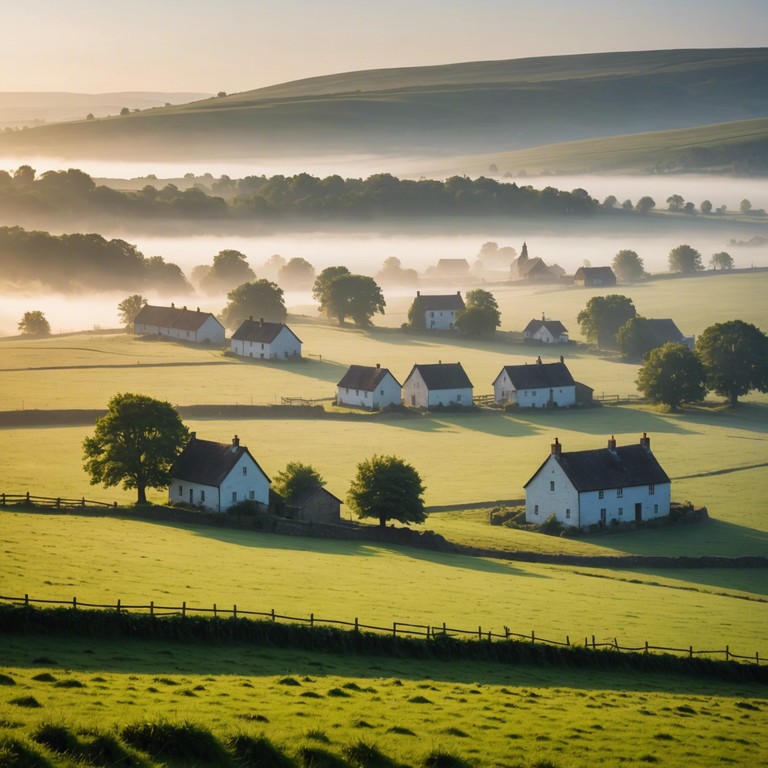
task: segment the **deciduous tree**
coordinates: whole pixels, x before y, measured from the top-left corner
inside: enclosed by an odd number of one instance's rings
[[[636,310],[631,299],[625,296],[616,294],[611,294],[604,296],[596,296],[591,298],[584,309],[578,313],[577,320],[582,332],[587,339],[597,343],[598,347],[616,347],[616,333],[628,320],[636,315]]]
[[[235,329],[241,325],[243,321],[250,317],[263,319],[269,322],[283,322],[287,315],[283,297],[283,290],[273,282],[263,279],[242,284],[227,294],[228,303],[222,312],[220,319],[225,326],[231,329]]]
[[[732,405],[737,405],[738,397],[754,390],[768,393],[768,337],[755,325],[739,320],[733,320],[709,326],[697,339],[695,349],[704,366],[708,387],[720,396],[727,397]]]
[[[645,213],[653,209],[656,205],[655,200],[649,196],[642,196],[637,202],[636,206],[636,210],[642,213]]]
[[[626,359],[638,361],[643,359],[645,355],[657,346],[658,342],[657,338],[645,317],[635,316],[627,321],[618,331],[616,335],[616,341]]]
[[[656,402],[667,405],[675,411],[682,403],[702,401],[706,393],[704,368],[697,356],[685,345],[677,343],[668,343],[651,351],[645,364],[640,368],[636,382],[639,390],[644,396]]]
[[[492,293],[483,289],[476,289],[466,292],[465,308],[459,311],[456,316],[455,325],[460,334],[473,338],[477,338],[485,336],[492,336],[500,325],[500,312],[495,298]]]
[[[147,299],[139,294],[135,294],[127,297],[117,305],[118,310],[121,323],[125,326],[130,329],[134,322],[135,318],[143,307],[147,304]]]
[[[341,273],[334,277],[327,283],[327,287],[324,291],[321,306],[330,317],[336,317],[342,326],[348,317],[359,327],[366,327],[370,325],[371,319],[375,313],[383,313],[386,304],[380,288],[373,278],[367,276]]]
[[[97,419],[94,435],[86,438],[83,444],[85,464],[84,469],[89,474],[91,485],[102,484],[108,487],[122,484],[123,489],[137,489],[137,503],[146,503],[146,488],[167,488],[172,466],[179,452],[190,436],[176,411],[169,403],[138,394],[125,393],[116,395],[109,401],[107,414]]]
[[[22,335],[29,336],[41,337],[50,335],[51,331],[50,325],[42,311],[38,310],[25,312],[18,324],[18,328]]]
[[[713,254],[710,260],[710,266],[715,270],[719,269],[724,270],[728,270],[733,269],[734,265],[733,258],[726,252],[720,252]]]
[[[244,254],[236,250],[226,249],[221,251],[214,257],[211,270],[201,279],[201,287],[207,290],[216,290],[229,289],[255,279],[255,274],[250,267]]]
[[[276,474],[273,479],[273,489],[288,501],[302,493],[311,489],[324,487],[325,481],[313,466],[298,462],[289,462],[284,469]]]
[[[424,487],[420,475],[410,464],[395,456],[375,456],[358,464],[357,472],[347,495],[347,502],[360,518],[376,518],[383,528],[389,520],[396,520],[403,523],[423,523],[427,516],[423,500]]]
[[[332,266],[323,269],[317,277],[313,286],[313,296],[319,303],[320,311],[328,317],[333,317],[330,308],[330,286],[332,281],[338,276],[351,274],[348,268],[344,266]]]
[[[297,257],[289,260],[284,266],[279,269],[278,276],[278,283],[288,288],[304,290],[312,286],[315,279],[315,270],[312,264],[303,258]]]
[[[700,252],[685,243],[672,249],[669,254],[669,268],[671,272],[690,273],[704,269],[701,258]]]
[[[617,253],[612,262],[612,268],[618,279],[623,282],[634,282],[639,280],[646,276],[642,259],[638,255],[634,250],[622,250]]]

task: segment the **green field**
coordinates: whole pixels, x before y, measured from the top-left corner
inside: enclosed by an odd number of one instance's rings
[[[429,752],[440,751],[464,762],[451,765],[552,767],[733,764],[756,766],[768,765],[763,747],[767,707],[762,687],[669,676],[570,671],[472,663],[416,662],[400,659],[343,657],[262,647],[234,646],[215,649],[140,641],[130,643],[56,638],[5,637],[4,648],[17,662],[0,669],[14,684],[0,687],[1,734],[30,742],[44,724],[63,725],[85,745],[97,734],[122,733],[127,726],[142,722],[200,724],[222,740],[233,735],[265,736],[290,757],[305,747],[319,747],[337,755],[362,740],[401,765],[420,766]],[[41,707],[22,707],[11,702],[32,697]],[[171,765],[190,765],[171,758],[180,744],[168,745]],[[71,765],[48,751],[53,765]],[[386,764],[353,762],[338,765],[382,765]]]

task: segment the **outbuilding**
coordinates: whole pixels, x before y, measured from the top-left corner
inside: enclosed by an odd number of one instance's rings
[[[190,311],[186,306],[177,309],[173,303],[170,307],[157,306],[145,304],[136,316],[134,322],[134,334],[139,335],[157,335],[200,344],[210,344],[223,345],[225,341],[225,328],[211,312],[201,312],[199,308]]]
[[[361,407],[371,410],[389,405],[400,405],[402,401],[402,387],[389,370],[378,365],[374,366],[351,365],[337,385],[337,404],[346,406]]]
[[[403,385],[403,397],[405,404],[414,407],[431,408],[437,406],[454,406],[471,407],[473,403],[473,386],[460,363],[439,363],[438,364],[414,365]]]

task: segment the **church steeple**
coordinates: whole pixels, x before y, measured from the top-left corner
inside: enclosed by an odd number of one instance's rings
[[[527,261],[529,257],[528,254],[527,244],[528,243],[524,242],[522,248],[519,258],[519,261],[522,262]]]

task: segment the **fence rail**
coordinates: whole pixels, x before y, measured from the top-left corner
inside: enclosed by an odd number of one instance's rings
[[[473,630],[450,627],[445,623],[432,625],[393,621],[391,625],[385,626],[363,624],[356,616],[353,621],[318,617],[312,612],[309,617],[298,617],[279,614],[273,609],[269,611],[255,611],[240,609],[236,604],[229,608],[215,603],[210,607],[189,606],[185,600],[180,607],[157,604],[152,600],[148,605],[125,603],[119,598],[114,604],[82,602],[75,597],[67,601],[30,598],[27,593],[22,597],[0,595],[0,602],[11,604],[29,606],[37,604],[68,608],[73,610],[88,609],[110,610],[119,614],[132,612],[148,614],[152,617],[205,615],[217,618],[255,618],[278,622],[307,625],[312,628],[324,626],[348,628],[356,632],[367,631],[399,637],[422,638],[429,640],[443,637],[460,638],[488,643],[513,640],[563,647],[579,647],[578,643],[572,642],[569,635],[562,641],[540,637],[533,631],[525,634],[514,632],[504,625],[502,633],[486,630],[479,626]],[[749,662],[759,666],[768,663],[768,659],[760,657],[759,652],[749,655],[734,654],[727,644],[724,649],[702,650],[651,645],[647,640],[641,646],[622,646],[615,637],[610,641],[599,643],[593,635],[584,639],[584,648],[594,651],[605,649],[620,652],[645,653],[672,653],[690,658],[723,656],[726,661]]]
[[[11,493],[0,493],[0,507],[5,507],[11,504],[25,503],[54,508],[65,508],[95,506],[95,507],[116,508],[118,502],[104,502],[85,499],[84,497],[78,498],[50,497],[31,495],[28,491],[24,494],[12,494]]]
[[[332,396],[329,397],[310,399],[299,397],[289,397],[283,396],[281,399],[281,405],[317,405],[330,402],[335,402],[336,398]]]
[[[611,404],[634,403],[643,402],[647,399],[641,395],[631,394],[624,395],[614,394],[608,394],[603,393],[599,394],[593,394],[593,401],[599,402],[605,404]]]

